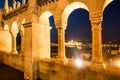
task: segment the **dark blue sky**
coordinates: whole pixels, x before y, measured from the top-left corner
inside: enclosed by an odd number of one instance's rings
[[[104,12],[103,21],[103,26],[102,24],[103,30],[102,29],[103,32],[103,40],[119,40],[120,42],[120,0],[114,0],[112,3],[107,6]]]
[[[66,30],[66,41],[70,40],[71,39],[81,41],[87,40],[91,40],[91,25],[89,19],[89,14],[86,10],[82,9],[77,9],[73,11],[70,15],[68,19],[68,26]],[[102,32],[103,37],[102,35],[102,37],[103,41],[114,40],[119,40],[120,42],[120,0],[114,0],[112,3],[107,6],[104,12],[103,17]],[[53,42],[56,42],[57,40],[57,31],[54,27],[51,31],[51,39],[52,37],[51,41]],[[4,0],[0,0],[0,7],[3,8]],[[12,1],[13,0],[9,0],[9,5],[11,5]],[[52,24],[54,24],[53,22]],[[52,21],[52,18],[51,19]]]

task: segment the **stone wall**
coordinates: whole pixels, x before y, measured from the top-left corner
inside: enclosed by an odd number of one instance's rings
[[[0,52],[6,52],[7,53],[11,52],[12,46],[12,39],[11,34],[7,31],[0,31]]]
[[[24,72],[24,55],[20,54],[4,54],[4,64],[5,64],[12,67],[13,68],[21,71]]]
[[[39,70],[40,72],[40,78],[44,80],[120,80],[120,70],[108,69],[102,69],[102,71],[99,67],[98,69],[98,66],[94,66],[94,68],[89,66],[84,65],[83,67],[76,67],[74,64],[74,63],[61,64],[58,62],[54,60],[44,59],[46,60],[40,60]]]

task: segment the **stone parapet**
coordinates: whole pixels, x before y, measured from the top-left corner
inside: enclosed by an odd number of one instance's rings
[[[18,54],[4,54],[4,64],[5,64],[13,68],[21,71],[24,72],[24,55]]]
[[[91,66],[91,62],[84,62],[84,66],[82,67],[76,67],[72,61],[69,62],[65,64],[57,63],[55,59],[43,59],[41,60],[40,60],[39,64],[40,64],[39,66],[40,78],[44,80],[119,80],[120,78],[120,70],[111,69],[99,70],[98,69],[100,68],[97,68],[99,66],[95,66],[93,67],[97,67],[93,69],[91,69],[92,64]]]

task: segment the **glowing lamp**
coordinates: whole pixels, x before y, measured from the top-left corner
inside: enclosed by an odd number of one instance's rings
[[[75,61],[75,65],[78,67],[82,67],[83,65],[83,61],[79,59],[76,59]]]

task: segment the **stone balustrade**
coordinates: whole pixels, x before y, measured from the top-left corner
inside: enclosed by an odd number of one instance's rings
[[[120,78],[120,70],[118,70],[110,68],[105,69],[101,70],[98,66],[94,66],[97,68],[93,68],[92,69],[91,64],[90,62],[84,62],[84,65],[81,67],[77,67],[77,66],[73,64],[75,63],[71,61],[65,64],[60,64],[62,63],[57,62],[57,60],[51,59],[43,59],[39,61],[39,66],[40,78],[44,80],[57,80],[55,79],[60,80],[119,80]]]

